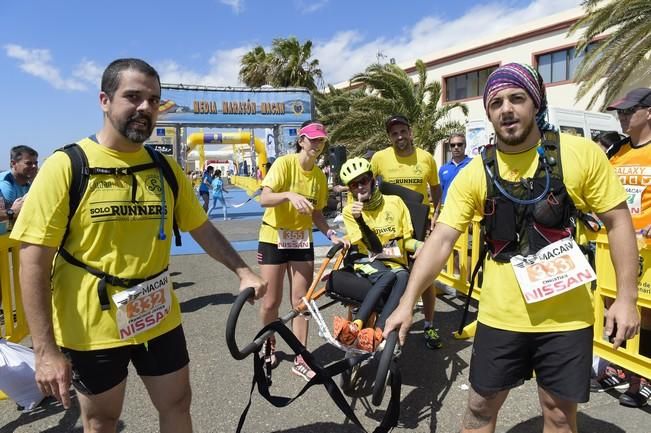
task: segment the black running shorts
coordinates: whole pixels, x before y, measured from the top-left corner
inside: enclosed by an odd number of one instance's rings
[[[189,363],[189,359],[182,325],[178,327],[144,344],[123,346],[115,348],[84,351],[78,351],[66,348],[60,349],[71,360],[73,377],[72,382],[76,390],[87,395],[93,395],[102,393],[116,386],[126,378],[128,373],[128,363],[132,362],[139,376],[160,376],[180,370]]]
[[[310,247],[305,249],[278,249],[277,244],[263,242],[259,242],[258,248],[257,259],[258,264],[265,264],[274,265],[287,263],[291,261],[300,262],[314,261],[314,250],[313,243],[310,243]]]
[[[501,330],[478,323],[472,353],[469,378],[474,390],[481,395],[491,394],[500,391],[513,388],[532,378],[535,371],[537,384],[551,394],[562,399],[579,403],[588,401],[592,359],[593,327],[573,331],[530,333]]]

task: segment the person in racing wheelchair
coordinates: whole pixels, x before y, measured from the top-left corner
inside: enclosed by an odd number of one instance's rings
[[[408,252],[417,252],[423,242],[414,239],[412,222],[409,210],[399,196],[382,194],[376,184],[369,161],[358,157],[345,162],[340,171],[340,177],[353,196],[354,201],[344,207],[343,216],[347,234],[352,246],[346,258],[344,269],[332,273],[328,287],[331,296],[360,304],[351,321],[338,316],[334,318],[334,337],[343,344],[371,352],[376,350],[381,342],[385,320],[399,303],[409,277],[407,269]],[[380,311],[374,324],[372,320],[375,311]]]

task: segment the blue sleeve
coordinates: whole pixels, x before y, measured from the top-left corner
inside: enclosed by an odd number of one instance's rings
[[[17,197],[16,191],[11,183],[3,179],[0,183],[0,191],[5,201],[5,206],[10,207],[13,203]]]

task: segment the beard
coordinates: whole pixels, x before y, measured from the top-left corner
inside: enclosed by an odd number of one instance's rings
[[[516,146],[524,142],[524,141],[529,135],[535,126],[535,122],[532,120],[520,133],[516,133],[508,135],[505,135],[501,133],[499,128],[495,128],[495,132],[497,137],[499,141],[508,146]]]
[[[141,113],[135,113],[135,114],[126,119],[117,119],[109,114],[108,117],[115,129],[124,137],[134,143],[142,144],[150,137],[154,129],[154,125],[150,117]],[[146,125],[144,131],[135,126],[135,122],[142,122]]]

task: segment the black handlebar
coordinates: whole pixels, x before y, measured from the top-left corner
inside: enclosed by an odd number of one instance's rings
[[[226,335],[226,342],[231,355],[237,360],[241,360],[257,350],[258,344],[256,341],[251,342],[241,350],[238,347],[235,336],[236,332],[236,326],[239,316],[244,305],[248,300],[254,298],[255,291],[253,287],[249,287],[240,292],[232,306],[227,319],[225,337]]]

